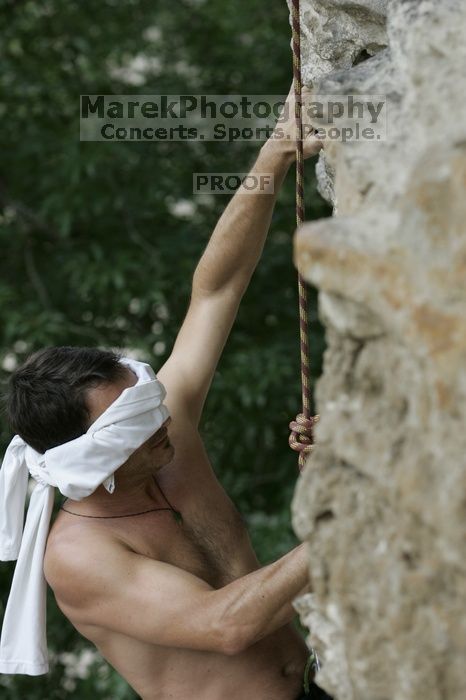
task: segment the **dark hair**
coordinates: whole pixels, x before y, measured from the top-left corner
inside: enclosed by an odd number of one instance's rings
[[[12,375],[9,381],[5,398],[5,404],[7,415],[11,428],[36,450],[42,453],[51,448],[74,439],[85,433],[89,426],[90,415],[86,403],[86,391],[103,383],[112,383],[122,379],[128,370],[119,362],[120,356],[115,352],[94,348],[64,347],[48,347],[33,354]]]

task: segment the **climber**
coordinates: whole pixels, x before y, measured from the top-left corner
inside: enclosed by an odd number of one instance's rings
[[[308,586],[309,563],[304,545],[300,545],[274,563],[261,568],[241,517],[214,475],[197,428],[212,378],[241,301],[262,251],[279,188],[295,155],[294,121],[289,120],[283,138],[272,138],[263,145],[251,173],[274,173],[275,193],[237,194],[229,202],[194,273],[190,305],[169,358],[155,375],[150,366],[98,349],[61,347],[41,349],[11,376],[7,406],[10,422],[18,434],[9,446],[0,474],[0,498],[5,507],[0,515],[0,554],[19,559],[2,628],[0,672],[37,675],[47,671],[44,600],[40,586],[42,569],[62,612],[80,633],[93,644],[144,700],[166,698],[286,700],[329,697],[306,676],[309,653],[300,634],[290,625],[295,615],[291,601]],[[12,506],[26,499],[26,466],[37,480],[21,541],[22,518]],[[55,485],[67,496],[48,531]],[[312,135],[305,142],[305,156],[316,154],[323,144]],[[293,114],[293,96],[288,97],[289,114]]]

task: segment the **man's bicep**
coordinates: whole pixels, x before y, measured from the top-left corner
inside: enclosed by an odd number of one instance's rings
[[[59,591],[57,596],[64,613],[79,625],[93,625],[149,643],[165,646],[215,651],[223,651],[222,629],[216,623],[214,592],[208,584],[190,573],[168,564],[139,555],[121,546],[112,548],[108,546],[101,552],[99,566],[82,567],[83,561],[73,564],[76,569],[63,591]]]
[[[167,403],[170,409],[170,391],[174,401],[183,403],[187,408],[194,424],[198,422],[216,368],[237,313],[240,300],[237,293],[230,290],[225,290],[204,297],[200,296],[192,299],[184,321],[179,332],[170,357],[157,374],[158,378],[167,387]]]

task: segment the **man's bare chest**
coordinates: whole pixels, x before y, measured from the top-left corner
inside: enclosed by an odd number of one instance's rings
[[[250,558],[249,543],[245,526],[239,514],[231,503],[226,498],[221,509],[219,503],[206,502],[192,503],[187,506],[175,504],[181,515],[181,520],[175,517],[169,512],[148,514],[144,519],[121,532],[126,544],[139,554],[165,562],[187,571],[204,580],[213,587],[218,588],[225,585],[243,573],[243,568]],[[244,551],[244,545],[247,541],[247,551]]]
[[[257,566],[257,561],[251,546],[244,521],[232,502],[218,482],[208,484],[204,483],[198,491],[191,489],[182,490],[170,489],[170,484],[164,484],[164,489],[174,510],[181,514],[181,519],[167,508],[127,518],[103,520],[89,520],[68,516],[63,526],[73,530],[67,535],[79,538],[85,548],[86,537],[94,537],[96,527],[100,533],[105,532],[113,539],[118,539],[137,554],[168,563],[191,573],[217,588],[225,585],[237,577],[247,573]],[[58,520],[54,527],[61,527]]]
[[[169,499],[171,505],[181,513],[182,520],[177,524],[174,517],[166,517],[160,537],[150,528],[144,532],[139,542],[153,547],[152,556],[188,571],[201,578],[214,587],[221,587],[256,568],[259,564],[250,542],[245,521],[234,504],[217,479],[207,459],[190,459],[188,469],[185,462],[177,462],[176,457],[171,466],[157,475],[157,482]]]

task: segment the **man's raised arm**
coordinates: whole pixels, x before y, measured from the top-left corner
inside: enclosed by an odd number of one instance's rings
[[[214,372],[236,316],[239,304],[261,255],[270,224],[276,197],[289,167],[294,160],[295,146],[295,130],[293,118],[282,127],[284,138],[271,137],[261,149],[257,160],[251,171],[251,175],[272,174],[274,181],[273,192],[266,193],[258,191],[246,194],[242,185],[226,208],[217,225],[194,273],[191,300],[186,316],[169,359],[159,373],[160,378],[167,386],[172,394],[172,401],[184,403],[194,424],[199,421],[203,406]],[[305,156],[311,156],[319,151],[323,143],[313,136],[305,141]],[[290,93],[287,103],[288,114],[294,115],[294,99]]]

